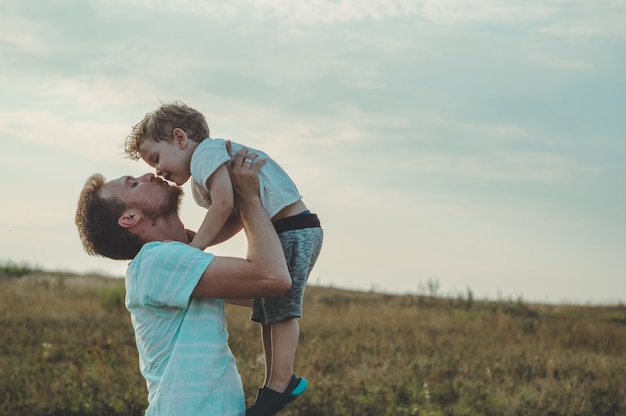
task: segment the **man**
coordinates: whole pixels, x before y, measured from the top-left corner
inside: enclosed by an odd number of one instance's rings
[[[279,295],[289,289],[291,282],[281,244],[269,218],[263,208],[259,195],[258,173],[265,162],[243,149],[235,157],[230,170],[242,224],[248,240],[247,259],[214,256],[188,245],[189,237],[177,213],[183,191],[149,174],[136,178],[126,176],[107,182],[98,173],[89,178],[81,193],[76,214],[76,222],[85,250],[89,253],[116,259],[131,259],[126,275],[126,306],[130,312],[140,359],[140,369],[147,382],[149,404],[145,415],[222,415],[245,415],[245,404],[242,383],[228,344],[223,299],[245,299]]]

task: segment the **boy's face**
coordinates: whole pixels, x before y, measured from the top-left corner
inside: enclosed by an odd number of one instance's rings
[[[156,169],[156,174],[166,179],[166,180],[175,182],[179,186],[184,184],[191,176],[190,169],[190,164],[194,146],[190,145],[191,141],[185,138],[176,137],[172,140],[168,141],[155,141],[151,139],[145,140],[140,146],[139,151],[141,158],[151,166]]]

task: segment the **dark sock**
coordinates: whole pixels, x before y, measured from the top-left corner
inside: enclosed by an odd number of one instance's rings
[[[254,404],[256,404],[259,400],[262,394],[263,390],[263,388],[258,388],[256,399],[255,398]]]

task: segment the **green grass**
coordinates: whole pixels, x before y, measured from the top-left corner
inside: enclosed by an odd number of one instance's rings
[[[601,307],[527,304],[523,302],[486,302],[473,299],[447,299],[430,296],[401,296],[313,287],[307,289],[295,370],[310,381],[310,390],[280,413],[285,416],[404,415],[582,415],[597,416],[626,414],[626,308],[622,306]],[[120,416],[140,416],[146,407],[145,382],[138,371],[138,359],[128,313],[123,308],[124,289],[122,280],[51,273],[25,267],[23,275],[0,280],[0,415],[55,416],[103,415]],[[262,353],[258,327],[249,321],[246,308],[228,307],[231,348],[236,355],[248,402],[252,401],[263,374]]]
[[[6,279],[17,278],[23,277],[23,276],[43,271],[40,268],[32,266],[26,263],[16,263],[11,261],[7,261],[0,266],[0,280]]]

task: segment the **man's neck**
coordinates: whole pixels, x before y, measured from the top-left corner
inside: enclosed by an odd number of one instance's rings
[[[144,224],[146,225],[142,233],[144,242],[161,241],[178,241],[188,243],[189,241],[184,225],[177,215],[167,217],[158,219],[151,224]]]

